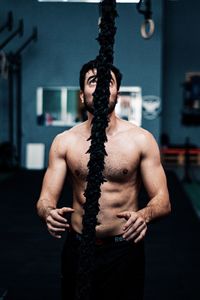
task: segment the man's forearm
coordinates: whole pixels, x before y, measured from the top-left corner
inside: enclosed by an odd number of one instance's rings
[[[48,215],[51,210],[56,208],[56,206],[51,203],[50,202],[48,199],[40,198],[42,199],[39,199],[36,206],[37,210],[37,212],[40,218],[44,220],[46,220],[46,219]]]
[[[148,202],[147,206],[142,209],[138,211],[144,219],[146,223],[148,223],[155,219],[162,217],[170,213],[171,209],[171,207],[169,199],[164,199],[166,200],[161,199],[158,197],[154,197]]]

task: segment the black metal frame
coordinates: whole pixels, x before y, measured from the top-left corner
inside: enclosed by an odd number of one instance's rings
[[[14,149],[15,141],[16,139],[16,150],[17,154],[16,158],[18,166],[22,165],[21,164],[21,157],[22,125],[22,56],[21,54],[32,41],[37,41],[38,32],[35,26],[31,35],[15,52],[11,52],[7,55],[8,65],[8,101],[9,107],[8,111],[9,125],[9,141],[11,145],[12,149]],[[6,38],[0,46],[0,50],[4,48],[12,39],[18,35],[21,37],[23,34],[24,29],[23,20],[20,20],[18,27],[10,36]],[[13,18],[10,11],[6,24],[0,28],[0,33],[6,28],[12,29]],[[14,130],[15,116],[16,118],[16,133]],[[16,108],[16,115],[14,115],[14,108]],[[12,162],[14,165],[14,156]]]

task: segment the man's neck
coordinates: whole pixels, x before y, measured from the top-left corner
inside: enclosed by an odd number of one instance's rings
[[[109,136],[111,136],[115,134],[117,129],[117,126],[118,118],[115,113],[115,111],[113,111],[109,116],[109,120],[110,120],[108,124],[108,127],[106,129],[106,134]],[[93,115],[92,114],[88,112],[88,119],[86,124],[89,131],[91,130],[91,124],[93,117]]]

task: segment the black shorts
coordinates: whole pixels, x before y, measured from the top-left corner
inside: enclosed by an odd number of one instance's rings
[[[136,243],[119,239],[114,239],[111,242],[103,244],[96,245],[95,254],[95,267],[92,280],[91,300],[142,300],[144,291],[145,262],[144,251],[144,241]],[[68,234],[62,253],[62,300],[75,300],[76,279],[78,264],[78,260],[80,241],[81,235],[72,232]]]

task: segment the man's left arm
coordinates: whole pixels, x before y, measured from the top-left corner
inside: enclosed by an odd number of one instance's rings
[[[164,216],[170,213],[171,209],[167,184],[165,173],[160,160],[160,152],[157,144],[154,138],[151,134],[147,132],[143,150],[142,149],[142,154],[140,167],[142,179],[145,188],[147,192],[150,199],[146,207],[138,211],[138,212],[144,219],[146,223],[148,223],[153,220]]]
[[[127,221],[124,227],[124,232],[123,237],[129,240],[134,240],[135,243],[143,239],[146,233],[147,227],[147,223],[153,220],[164,216],[170,213],[171,207],[169,199],[169,195],[167,185],[166,178],[160,159],[160,154],[158,146],[155,140],[151,134],[145,131],[140,140],[141,148],[141,155],[140,170],[143,182],[146,190],[150,199],[146,207],[142,209],[135,212],[128,211],[118,214],[118,217],[124,217]]]

